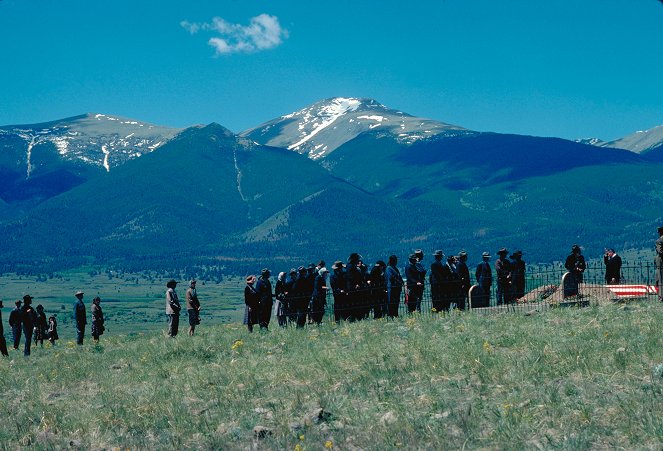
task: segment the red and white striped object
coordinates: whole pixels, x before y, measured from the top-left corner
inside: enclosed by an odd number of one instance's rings
[[[615,296],[620,297],[644,297],[650,295],[656,295],[658,291],[657,287],[652,285],[605,285]]]

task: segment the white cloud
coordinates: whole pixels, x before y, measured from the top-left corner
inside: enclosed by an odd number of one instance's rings
[[[279,46],[288,35],[288,31],[281,26],[277,17],[266,14],[261,14],[255,17],[251,18],[248,25],[234,24],[215,16],[210,23],[193,23],[186,21],[179,22],[181,26],[191,34],[195,34],[202,31],[210,32],[216,35],[208,39],[208,44],[214,48],[217,55],[226,55],[234,53],[248,53],[270,49]]]

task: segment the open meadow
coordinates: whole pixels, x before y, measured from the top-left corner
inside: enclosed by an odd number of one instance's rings
[[[660,326],[663,320],[663,304],[647,301],[625,304],[595,303],[589,308],[553,309],[541,312],[480,315],[465,313],[428,317],[420,316],[298,329],[281,329],[273,323],[269,332],[249,334],[240,324],[201,325],[198,336],[167,338],[159,332],[103,335],[101,343],[76,346],[65,338],[54,348],[36,349],[28,360],[11,350],[9,359],[0,359],[0,408],[4,418],[0,425],[0,448],[9,449],[31,446],[41,449],[81,448],[88,449],[288,449],[292,450],[355,449],[660,449],[663,445],[663,377],[654,369],[663,362]]]
[[[49,277],[41,275],[32,277],[7,274],[0,277],[4,307],[2,311],[3,319],[6,323],[10,311],[14,306],[14,301],[21,299],[25,293],[34,297],[33,306],[43,305],[47,316],[55,315],[58,321],[60,338],[67,339],[75,338],[75,328],[72,322],[74,293],[80,289],[85,292],[84,301],[89,311],[93,297],[98,296],[102,299],[102,306],[106,322],[106,334],[111,335],[144,332],[166,329],[165,302],[166,283],[170,278],[148,273],[138,274],[78,270],[59,273],[53,277]],[[244,279],[240,277],[226,277],[221,281],[200,281],[197,288],[202,307],[201,318],[203,324],[217,324],[241,321],[244,307],[243,299]],[[177,291],[184,308],[185,293],[190,279],[179,278]],[[182,319],[186,323],[186,311]],[[5,326],[7,337],[10,333]],[[91,334],[88,326],[87,335]]]

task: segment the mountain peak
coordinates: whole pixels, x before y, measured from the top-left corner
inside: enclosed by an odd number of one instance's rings
[[[440,122],[414,117],[401,111],[393,110],[370,98],[334,97],[319,101],[307,107],[268,122],[256,128],[243,132],[241,136],[246,136],[262,144],[286,148],[308,156],[315,160],[323,158],[342,145],[363,133],[374,131],[383,131],[400,141],[410,144],[418,140],[427,138],[449,130],[465,130],[459,127]]]

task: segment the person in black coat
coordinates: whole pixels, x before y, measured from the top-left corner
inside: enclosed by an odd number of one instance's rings
[[[274,287],[275,307],[275,314],[277,318],[279,326],[283,327],[287,327],[287,308],[286,304],[287,284],[287,277],[285,272],[280,272],[278,276]]]
[[[348,305],[347,283],[345,275],[344,266],[341,261],[336,261],[332,266],[333,271],[330,277],[330,282],[334,300],[334,317],[337,324],[342,319],[346,320],[349,316]]]
[[[43,348],[43,343],[45,338],[47,338],[47,328],[48,328],[46,315],[45,315],[43,306],[41,304],[36,307],[37,320],[34,329],[34,342],[36,346],[39,343]]]
[[[292,268],[289,273],[285,286],[284,307],[285,311],[288,321],[292,324],[296,324],[297,320],[297,312],[295,306],[295,285],[297,278],[298,273],[296,269]]]
[[[469,269],[467,265],[467,254],[465,250],[461,250],[458,255],[456,266],[458,274],[460,278],[460,291],[458,301],[458,310],[465,310],[466,306],[466,302],[471,284]]]
[[[586,268],[586,263],[584,257],[581,252],[581,248],[576,244],[573,244],[571,254],[567,258],[565,262],[565,268],[569,271],[569,275],[566,277],[564,287],[564,297],[575,296],[579,294],[579,284],[583,282],[583,275]]]
[[[259,324],[261,330],[267,330],[270,322],[273,303],[273,293],[270,279],[271,273],[269,269],[263,269],[259,278],[256,284],[256,291],[260,294],[259,305]]]
[[[407,307],[409,313],[417,312],[421,312],[421,305],[424,289],[424,279],[422,279],[422,274],[426,274],[420,270],[421,266],[415,254],[411,254],[409,257],[409,263],[406,265],[405,270],[407,294]]]
[[[511,272],[512,302],[525,296],[526,265],[522,258],[523,252],[517,249],[511,256]]]
[[[82,346],[84,337],[85,329],[87,322],[86,313],[86,309],[83,300],[84,293],[82,291],[78,291],[75,295],[77,299],[74,305],[74,318],[76,326],[77,334],[77,344]]]
[[[497,305],[501,305],[505,303],[509,304],[511,297],[511,269],[510,262],[507,257],[509,251],[505,248],[501,248],[497,253],[499,256],[495,263],[495,268],[497,279],[496,302]]]
[[[21,320],[25,342],[24,347],[24,356],[29,356],[31,352],[31,347],[33,331],[37,321],[37,315],[32,305],[32,297],[26,294],[23,298],[23,305],[21,309]]]
[[[256,279],[255,275],[251,275],[246,278],[246,284],[244,292],[245,308],[244,323],[247,327],[249,332],[253,332],[253,324],[259,324],[259,309],[260,295],[256,289],[255,285]]]
[[[396,255],[391,255],[388,260],[388,265],[385,271],[385,277],[387,292],[387,306],[388,304],[387,312],[388,316],[392,318],[400,316],[399,315],[398,311],[402,292],[404,284],[404,282],[400,272],[397,266],[398,260]]]
[[[370,291],[371,306],[369,307],[373,309],[374,320],[381,318],[387,314],[387,294],[385,276],[386,264],[383,260],[378,260],[373,267],[368,276],[367,281]]]
[[[8,352],[6,342],[4,335],[4,327],[2,323],[2,314],[0,310],[0,353],[4,356],[8,356]],[[4,307],[3,305],[3,301],[1,299],[0,301],[0,309]]]
[[[457,261],[455,256],[449,256],[447,259],[447,266],[449,269],[449,275],[448,290],[449,300],[447,301],[447,305],[445,305],[447,311],[454,307],[454,305],[457,309],[460,302],[461,294],[461,278],[458,272],[457,267]]]
[[[310,305],[311,318],[314,323],[320,325],[324,316],[326,304],[326,296],[328,288],[327,285],[327,279],[329,272],[325,267],[319,269],[318,274],[315,279],[314,284],[314,290],[311,298]]]
[[[312,294],[312,287],[309,287],[306,268],[301,265],[298,269],[298,278],[294,281],[292,289],[293,293],[291,305],[295,313],[297,327],[302,329],[306,324],[306,319],[309,301]]]
[[[612,248],[605,249],[604,258],[604,263],[606,267],[605,278],[607,284],[619,284],[621,279],[621,275],[622,259]]]
[[[483,261],[477,266],[475,273],[476,281],[479,288],[479,293],[472,300],[472,308],[490,307],[490,292],[492,284],[492,271],[489,262],[491,257],[489,252],[483,252],[482,257]]]
[[[13,347],[16,350],[18,350],[20,343],[22,330],[21,315],[21,311],[22,301],[19,300],[15,302],[15,308],[10,312],[9,321],[9,325],[12,329]]]
[[[445,265],[442,260],[444,256],[443,252],[440,249],[434,252],[434,261],[430,267],[429,279],[431,296],[432,308],[435,312],[439,312],[443,310],[444,301],[443,299],[444,295],[445,271],[444,267]]]
[[[349,257],[346,272],[346,280],[348,296],[348,301],[349,317],[350,321],[361,319],[363,315],[363,310],[362,306],[364,299],[368,295],[365,282],[364,275],[360,266],[361,264],[361,256],[356,253],[352,253]]]

